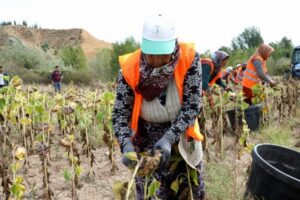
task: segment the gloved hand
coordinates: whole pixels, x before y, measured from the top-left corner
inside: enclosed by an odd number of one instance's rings
[[[174,143],[173,138],[167,134],[165,134],[162,138],[155,143],[153,150],[153,154],[158,150],[160,150],[162,154],[161,161],[160,160],[160,165],[161,167],[165,167],[170,157],[171,153],[172,144]]]
[[[229,95],[229,99],[233,101],[237,100],[236,99],[236,95],[237,97],[236,93],[230,92]]]
[[[125,155],[128,153],[134,153],[136,154],[134,150],[134,148],[131,141],[129,141],[123,145],[122,150],[123,156],[122,161],[122,162],[126,167],[133,168],[137,163],[137,161],[133,160],[131,160],[128,158],[123,155]],[[136,157],[137,159],[137,154]]]
[[[230,92],[234,91],[230,88],[228,87],[227,87],[226,86],[225,91]]]
[[[275,85],[278,84],[274,81],[272,79],[269,83],[271,87],[277,86]]]

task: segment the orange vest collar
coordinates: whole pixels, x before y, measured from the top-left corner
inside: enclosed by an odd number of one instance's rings
[[[257,55],[252,55],[254,56],[251,56],[247,64],[247,67],[244,73],[242,82],[242,86],[248,88],[252,88],[252,87],[260,82],[260,79],[258,75],[255,67],[252,62],[255,59],[257,59],[261,61],[262,63],[263,72],[266,73],[268,72],[266,65],[266,63],[263,59],[263,58]]]
[[[119,60],[123,76],[129,86],[133,89],[135,96],[132,114],[131,123],[131,127],[134,132],[137,133],[138,121],[141,109],[143,99],[141,94],[137,93],[135,89],[139,82],[140,70],[140,64],[141,50],[139,49],[134,52],[126,55],[124,55],[119,57]],[[183,84],[185,76],[193,61],[195,56],[194,44],[180,44],[180,52],[178,64],[175,68],[174,72],[174,76],[179,94],[181,103],[182,102],[183,92]],[[187,129],[186,134],[191,137],[197,140],[202,141],[203,137],[199,129],[198,121],[199,120],[195,119],[195,124]]]

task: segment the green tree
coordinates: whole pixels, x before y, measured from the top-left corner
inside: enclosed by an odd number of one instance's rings
[[[284,57],[289,58],[291,53],[293,49],[293,46],[292,41],[285,36],[278,42],[274,42],[270,43],[270,47],[271,45],[275,50],[273,54],[272,55],[273,58],[277,60],[278,59],[282,57]]]
[[[130,38],[126,38],[125,41],[121,42],[117,42],[113,43],[113,45],[111,53],[111,60],[110,65],[111,63],[111,68],[110,79],[113,80],[115,79],[120,68],[118,60],[119,56],[122,55],[129,53],[139,48],[140,46],[140,44],[132,37],[128,37]]]
[[[22,25],[26,27],[28,26],[27,22],[24,20],[23,19]]]
[[[75,69],[79,69],[78,70],[86,68],[87,64],[87,60],[81,47],[66,47],[62,49],[61,54],[61,58],[63,61],[65,66],[71,66]]]
[[[204,53],[200,54],[200,57],[203,58],[209,58],[210,57],[212,52],[210,50],[206,50]]]
[[[281,48],[288,49],[292,49],[293,47],[293,45],[291,39],[288,39],[285,35],[279,42],[279,47]]]
[[[270,61],[268,61],[270,66],[272,66],[269,71],[270,74],[275,75],[283,75],[285,70],[289,70],[290,66],[290,61],[291,63],[290,57],[293,47],[292,41],[285,36],[280,40],[281,41],[269,43],[274,49],[275,51],[272,53]]]
[[[6,26],[11,25],[13,24],[9,21],[6,22],[4,21],[0,23],[0,26]]]
[[[241,34],[232,40],[231,48],[235,51],[239,49],[245,50],[258,47],[262,42],[263,44],[263,39],[258,28],[254,27],[249,27],[251,28],[246,28]]]
[[[48,43],[43,43],[41,46],[41,47],[45,53],[46,52],[49,50],[49,44]]]
[[[222,46],[217,50],[222,51],[223,51],[229,54],[230,55],[231,55],[233,51],[230,47]]]
[[[95,58],[89,61],[89,66],[93,74],[95,74],[98,78],[99,76],[102,81],[108,81],[110,80],[111,66],[110,64],[111,60],[111,49],[107,48],[102,48],[97,54]]]

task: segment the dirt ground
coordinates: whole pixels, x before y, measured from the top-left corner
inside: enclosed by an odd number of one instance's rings
[[[120,151],[117,146],[116,153],[116,158],[118,170],[115,174],[110,173],[111,164],[108,158],[108,147],[102,147],[92,151],[94,152],[95,158],[95,163],[92,170],[95,172],[95,176],[88,175],[91,170],[88,164],[89,163],[86,157],[81,156],[81,162],[84,170],[80,177],[79,182],[82,186],[76,190],[79,200],[110,200],[114,199],[112,188],[113,183],[117,181],[128,181],[131,177],[131,172],[121,164],[121,156]],[[224,149],[225,155],[223,160],[214,154],[214,145],[210,145],[209,149],[211,160],[217,160],[221,163],[226,163],[227,167],[229,165],[236,175],[236,178],[234,186],[237,191],[237,194],[245,190],[249,167],[251,163],[251,156],[248,152],[243,154],[239,160],[237,157],[237,142],[233,136],[227,136],[224,137]],[[64,148],[60,147],[55,141],[51,150],[51,159],[49,169],[51,182],[50,187],[54,193],[53,199],[58,200],[68,200],[72,199],[71,191],[72,185],[71,181],[66,182],[62,174],[64,169],[71,169],[67,159],[67,154]],[[42,181],[43,177],[42,167],[40,159],[38,155],[34,154],[28,156],[29,164],[28,170],[25,174],[25,169],[23,168],[19,170],[19,174],[24,177],[24,182],[26,186],[26,191],[24,199],[29,200],[35,200],[42,199],[43,189]],[[300,147],[300,123],[294,129],[295,143],[295,147]],[[207,161],[206,155],[204,158],[204,165]]]
[[[120,152],[117,150],[116,158],[119,170],[114,175],[110,172],[111,166],[108,156],[108,147],[104,147],[93,151],[96,157],[93,169],[95,173],[95,177],[87,174],[90,170],[86,157],[81,157],[81,160],[84,171],[81,175],[79,182],[82,186],[81,188],[77,189],[77,194],[80,200],[90,200],[94,199],[109,200],[113,199],[112,186],[115,181],[125,181],[130,179],[130,171],[120,163]],[[71,190],[71,182],[66,182],[62,174],[63,170],[66,168],[70,169],[66,156],[63,149],[52,150],[52,158],[51,165],[49,169],[51,182],[50,187],[54,193],[53,199],[58,200],[65,200],[72,199]],[[33,155],[29,157],[30,166],[25,178],[27,191],[24,199],[40,199],[40,196],[43,192],[41,167],[41,162],[38,155]]]
[[[81,157],[81,161],[84,171],[80,177],[79,183],[83,186],[77,190],[77,194],[80,200],[89,200],[93,199],[102,200],[110,200],[114,199],[112,191],[112,186],[115,181],[128,181],[131,177],[130,171],[121,164],[121,155],[119,149],[116,149],[116,159],[118,167],[118,171],[114,174],[110,173],[111,168],[111,164],[108,158],[108,147],[102,147],[93,151],[96,157],[93,169],[95,173],[95,177],[88,175],[90,168],[86,157]],[[49,167],[51,184],[50,187],[54,193],[53,199],[58,200],[67,200],[72,199],[71,190],[72,186],[70,180],[69,182],[65,181],[62,173],[65,168],[71,169],[70,168],[64,148],[58,147],[53,147],[51,153],[51,166]],[[30,200],[41,199],[40,197],[43,193],[42,178],[42,166],[38,155],[32,155],[28,157],[29,159],[29,169],[27,173],[25,173],[24,169],[19,172],[26,175],[24,178],[26,185],[26,194],[24,199]],[[235,151],[231,148],[235,142],[232,137],[225,137],[224,143],[225,143],[226,158],[224,162],[232,163],[234,169],[237,174],[236,187],[240,189],[245,187],[246,181],[246,171],[251,162],[250,154],[244,154],[239,161],[236,157]]]
[[[87,157],[81,156],[80,158],[84,171],[80,176],[79,183],[81,187],[76,189],[79,200],[110,200],[114,199],[112,188],[113,182],[120,181],[124,182],[130,180],[131,176],[131,172],[121,164],[121,153],[117,146],[116,153],[116,158],[118,170],[114,175],[110,171],[112,166],[108,158],[108,147],[102,147],[92,151],[94,152],[95,158],[95,162],[92,169],[95,173],[95,176],[89,175],[91,169],[88,163]],[[66,181],[63,176],[63,170],[67,168],[71,172],[71,168],[68,161],[65,149],[61,147],[54,142],[51,149],[51,159],[49,168],[50,176],[50,189],[54,192],[53,199],[56,200],[72,200],[72,195],[71,191],[72,185],[72,181]],[[24,181],[26,188],[24,199],[29,200],[36,200],[43,199],[42,196],[44,191],[43,186],[43,179],[42,162],[37,154],[33,154],[28,156],[29,165],[26,173],[25,166],[19,170],[18,174],[24,177]],[[245,183],[245,171],[251,160],[250,156],[246,154],[243,156],[241,160],[236,160],[235,156],[231,148],[233,145],[234,141],[232,137],[225,137],[224,143],[226,144],[224,149],[227,153],[229,155],[224,162],[234,163],[236,172],[238,179],[238,187],[244,187]],[[213,154],[212,157],[216,157]]]

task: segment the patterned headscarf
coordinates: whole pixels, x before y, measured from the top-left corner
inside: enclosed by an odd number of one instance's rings
[[[178,44],[176,41],[176,45],[175,50],[172,55],[172,60],[167,64],[161,67],[155,68],[151,66],[147,63],[146,55],[142,53],[142,54],[140,62],[140,78],[139,83],[136,88],[136,91],[141,94],[147,101],[150,101],[159,96],[166,88],[169,82],[173,77],[174,70],[176,65],[177,65],[179,56],[180,49]]]
[[[272,47],[267,44],[261,44],[258,48],[256,52],[256,54],[258,54],[260,56],[265,60],[269,59],[268,58],[274,50]]]
[[[215,65],[215,68],[218,70],[220,70],[220,66],[222,62],[223,61],[229,57],[229,56],[226,52],[222,51],[217,51],[213,53],[212,54],[211,56],[213,61]]]

